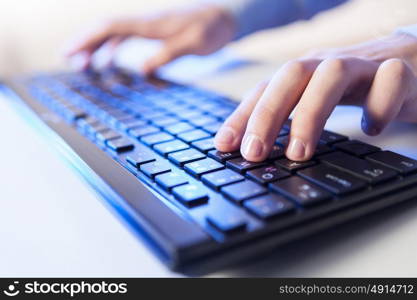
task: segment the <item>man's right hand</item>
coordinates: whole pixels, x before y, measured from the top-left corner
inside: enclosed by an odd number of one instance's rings
[[[235,23],[232,16],[222,8],[215,6],[201,5],[197,6],[158,13],[150,16],[144,16],[115,19],[99,23],[88,30],[84,34],[73,41],[65,54],[69,57],[80,55],[83,59],[81,70],[89,67],[91,63],[91,58],[95,51],[105,44],[109,45],[114,50],[125,39],[133,36],[154,39],[163,41],[163,47],[145,63],[142,69],[143,74],[151,74],[158,68],[181,56],[188,54],[207,55],[221,48],[234,38],[235,31]]]

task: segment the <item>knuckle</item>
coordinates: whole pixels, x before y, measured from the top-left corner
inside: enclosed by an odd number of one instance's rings
[[[259,103],[255,108],[254,112],[251,117],[258,121],[264,122],[266,121],[267,122],[272,120],[275,119],[276,115],[275,111],[274,111],[265,103]]]
[[[395,78],[403,78],[407,76],[408,75],[408,71],[409,69],[406,63],[402,60],[397,58],[393,58],[385,61],[381,64],[380,69],[388,74],[390,74]]]
[[[329,48],[327,49],[313,49],[309,50],[306,54],[306,57],[313,58],[322,58],[335,57],[338,52],[338,50],[334,48]]]
[[[342,74],[346,72],[348,67],[347,61],[345,59],[338,57],[333,57],[323,60],[323,62],[321,64],[322,67],[330,72],[334,74]]]
[[[234,124],[238,124],[246,122],[246,120],[248,120],[251,114],[245,110],[243,109],[238,109],[234,111],[232,115],[227,118],[224,123],[225,125],[229,126],[233,126]]]
[[[257,93],[261,92],[266,89],[270,82],[269,80],[264,80],[259,82],[258,82],[256,86],[253,88],[253,92],[259,92]]]
[[[111,18],[112,19],[105,19],[99,22],[98,26],[96,27],[100,28],[105,31],[109,30],[114,27],[117,21],[115,19]]]
[[[321,50],[315,49],[314,49],[307,51],[308,52],[304,55],[307,57],[319,57],[323,55],[323,51]]]
[[[283,68],[286,72],[291,73],[296,75],[305,73],[307,70],[307,62],[301,59],[296,59],[298,60],[292,60],[286,63],[283,67]]]
[[[92,25],[92,33],[99,35],[110,35],[113,31],[114,33],[115,29],[118,25],[119,21],[115,19],[111,18],[112,19],[107,19],[101,20],[95,23],[93,27]]]
[[[297,111],[297,115],[294,119],[292,123],[293,128],[294,127],[298,130],[303,131],[305,132],[307,128],[311,127],[312,123],[316,126],[321,126],[325,124],[329,116],[328,114],[318,109],[313,110],[308,108],[304,109],[301,106]],[[309,124],[310,124],[309,126],[305,126]]]
[[[211,48],[205,47],[209,38],[205,32],[203,31],[194,31],[196,32],[192,32],[189,36],[189,44],[193,46],[196,50],[200,50],[203,51],[203,54],[207,54],[211,53]]]

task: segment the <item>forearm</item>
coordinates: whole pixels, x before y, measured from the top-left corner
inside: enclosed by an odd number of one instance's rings
[[[237,39],[257,31],[269,28],[285,25],[301,19],[308,19],[321,11],[332,8],[348,0],[225,0],[204,0],[223,7],[235,18],[237,32],[235,38]]]
[[[416,39],[417,37],[417,24],[412,24],[414,25],[411,25],[399,28],[397,31],[397,33],[401,33],[410,35],[415,37]]]

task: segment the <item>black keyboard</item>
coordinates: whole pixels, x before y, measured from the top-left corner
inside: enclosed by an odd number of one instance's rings
[[[175,269],[182,270],[194,269],[209,270],[272,249],[277,246],[399,202],[415,198],[417,194],[417,161],[407,157],[328,131],[323,132],[314,157],[308,162],[289,161],[284,154],[291,121],[287,122],[278,135],[275,145],[266,162],[247,162],[238,152],[222,153],[214,149],[213,138],[223,121],[235,110],[236,103],[222,96],[207,91],[154,78],[149,79],[117,70],[109,70],[102,73],[63,73],[39,75],[8,82],[15,99],[19,99],[47,125],[46,129],[53,132],[66,144],[65,149],[76,158],[70,161],[80,169],[82,174],[109,202],[132,227],[144,235],[162,259]]]

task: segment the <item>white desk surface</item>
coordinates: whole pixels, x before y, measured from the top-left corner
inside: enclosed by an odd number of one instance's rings
[[[20,277],[31,276],[49,276],[150,277],[182,276],[170,271],[156,259],[153,255],[106,207],[94,192],[59,156],[37,132],[30,128],[4,99],[0,99],[0,134],[3,144],[0,148],[0,196],[0,276]],[[208,276],[330,276],[417,276],[417,234],[417,202],[410,203],[335,229],[323,235],[318,235],[281,249],[268,256],[240,267],[222,271]],[[356,108],[338,108],[328,122],[328,128],[375,144],[417,158],[417,126],[396,124],[389,127],[379,138],[368,138],[359,131],[360,110]],[[228,71],[204,79],[204,85],[239,97],[243,92],[240,87],[251,87],[258,81],[271,73],[273,66],[252,66],[242,70]]]

